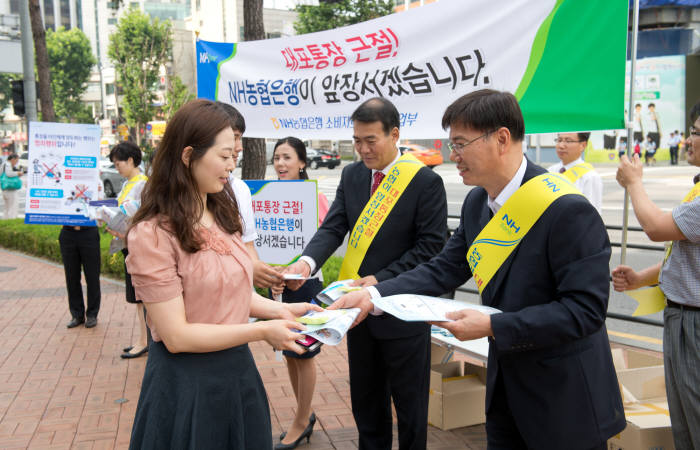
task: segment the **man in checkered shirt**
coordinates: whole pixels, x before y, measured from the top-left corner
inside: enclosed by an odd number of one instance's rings
[[[657,284],[665,296],[667,306],[664,311],[664,331],[663,344],[666,387],[674,440],[676,449],[700,449],[700,184],[697,175],[693,181],[695,185],[684,201],[670,212],[663,212],[648,197],[642,184],[642,164],[637,155],[632,162],[623,155],[617,175],[618,182],[629,191],[636,216],[645,232],[652,241],[673,241],[670,252],[663,262],[638,272],[626,266],[619,266],[613,270],[613,283],[616,290],[621,291]],[[686,142],[688,163],[700,167],[700,100],[691,110],[690,117],[692,125]]]

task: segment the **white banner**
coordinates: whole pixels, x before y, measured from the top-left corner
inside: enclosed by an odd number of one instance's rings
[[[86,217],[88,202],[98,199],[98,188],[100,184],[98,163],[100,139],[100,127],[96,125],[40,122],[30,122],[29,127],[29,139],[27,189],[27,195],[25,211],[25,224],[95,225],[94,221]]]

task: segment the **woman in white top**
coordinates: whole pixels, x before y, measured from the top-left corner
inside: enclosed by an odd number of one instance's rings
[[[121,142],[110,150],[109,158],[113,163],[119,174],[127,180],[123,185],[117,199],[122,211],[131,218],[139,208],[141,200],[141,194],[146,184],[148,178],[142,173],[139,167],[142,159],[142,153],[138,146],[130,142]],[[140,299],[136,298],[130,275],[125,264],[126,302],[137,305],[137,316],[140,324],[139,328],[140,332],[136,342],[124,348],[121,357],[125,359],[138,357],[144,355],[148,350],[148,332],[145,320],[145,314],[143,304]],[[119,232],[107,229],[116,239],[122,241],[121,250],[125,258],[128,254],[128,250],[123,245],[124,236]]]
[[[12,219],[16,218],[18,214],[17,193],[19,189],[11,189],[3,188],[4,211],[4,219]],[[12,152],[2,166],[2,173],[8,178],[20,177],[22,174],[21,170],[17,166],[19,159],[18,155]]]

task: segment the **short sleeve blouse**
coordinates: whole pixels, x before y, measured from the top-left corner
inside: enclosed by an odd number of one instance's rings
[[[129,254],[126,259],[127,268],[131,276],[137,297],[147,304],[168,301],[182,294],[187,321],[191,323],[230,324],[246,323],[249,317],[253,275],[252,262],[238,233],[231,235],[222,230],[215,224],[200,231],[204,242],[203,248],[194,253],[185,252],[171,233],[158,226],[155,218],[136,224],[128,234]],[[149,319],[148,323],[155,341],[161,340]]]

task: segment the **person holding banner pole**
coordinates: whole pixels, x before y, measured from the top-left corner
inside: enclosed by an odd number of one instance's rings
[[[235,197],[243,229],[241,238],[244,243],[253,262],[253,285],[260,288],[268,288],[283,281],[282,275],[272,267],[260,260],[254,242],[258,237],[255,227],[255,219],[252,207],[250,190],[245,182],[235,176],[232,169],[228,178]],[[215,103],[223,108],[229,116],[231,127],[234,133],[235,143],[233,150],[233,165],[235,169],[239,156],[243,150],[242,143],[242,136],[246,128],[244,117],[236,108],[229,104],[218,101]]]
[[[300,354],[288,351],[283,351],[287,364],[290,379],[297,402],[297,407],[294,420],[289,430],[280,436],[280,443],[276,445],[275,449],[280,450],[296,448],[301,441],[312,434],[316,418],[311,409],[311,404],[316,382],[316,368],[313,358],[320,353],[320,348]],[[279,180],[305,180],[309,178],[306,169],[307,164],[306,147],[300,139],[293,137],[287,137],[277,141],[273,153],[272,162]],[[317,271],[316,277],[306,281],[300,289],[294,291],[282,285],[272,285],[271,292],[273,296],[281,295],[281,300],[286,303],[294,303],[307,301],[314,298],[323,288],[321,271]],[[318,192],[318,214],[319,226],[323,221],[329,209],[328,201],[323,193]]]
[[[228,178],[233,166],[235,138],[227,113],[213,102],[200,99],[188,102],[177,111],[169,122],[153,162],[150,176],[142,195],[142,202],[127,233],[128,256],[126,262],[138,298],[147,304],[147,319],[153,335],[132,430],[130,449],[211,448],[271,449],[272,445],[269,406],[265,390],[248,346],[248,342],[264,340],[275,348],[304,351],[295,341],[304,327],[293,319],[311,310],[321,311],[320,307],[306,303],[284,304],[266,299],[255,293],[252,286],[252,262],[240,237],[242,227]],[[250,323],[250,316],[269,320]]]
[[[650,301],[656,301],[664,311],[664,330],[663,343],[665,382],[674,441],[677,450],[700,449],[700,338],[696,330],[700,330],[700,178],[693,178],[694,186],[679,205],[670,212],[664,212],[649,199],[642,182],[643,164],[636,155],[632,160],[623,155],[617,174],[618,183],[628,190],[636,217],[647,235],[653,241],[673,241],[662,262],[637,272],[626,264],[616,267],[612,273],[614,289],[618,291],[626,291],[659,284],[650,291],[654,294]],[[693,125],[686,143],[688,164],[700,167],[700,101],[691,109],[690,118]]]
[[[511,93],[485,89],[462,96],[447,107],[441,123],[449,131],[451,157],[465,185],[474,185],[465,198],[459,226],[440,253],[430,261],[366,289],[349,293],[339,299],[329,308],[361,307],[357,328],[374,308],[370,298],[405,293],[436,295],[460,286],[473,276],[483,304],[503,311],[492,316],[468,309],[446,314],[451,321],[435,323],[462,341],[489,337],[485,412],[488,449],[607,449],[607,439],[626,428],[624,412],[605,324],[609,293],[608,266],[611,250],[605,226],[598,212],[568,180],[530,162],[520,150],[526,127],[516,98]]]
[[[348,243],[338,279],[354,279],[355,286],[369,286],[398,275],[429,259],[440,251],[445,242],[447,211],[446,192],[441,178],[409,154],[400,155],[398,148],[400,117],[395,106],[386,99],[377,97],[365,101],[352,113],[354,146],[362,160],[345,167],[333,202],[324,222],[304,250],[301,259],[288,267],[287,272],[307,276],[317,271],[349,233]],[[400,450],[426,448],[430,359],[430,328],[428,324],[403,322],[392,316],[379,312],[349,332],[347,341],[352,409],[359,434],[359,449],[390,449],[392,444],[392,399],[396,410]],[[290,281],[286,284],[292,289],[298,289],[304,281]]]

